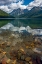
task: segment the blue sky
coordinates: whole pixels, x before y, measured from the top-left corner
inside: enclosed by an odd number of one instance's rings
[[[24,0],[24,4],[27,5],[34,0]]]

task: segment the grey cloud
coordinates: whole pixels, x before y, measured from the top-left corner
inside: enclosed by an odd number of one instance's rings
[[[15,9],[20,8],[25,9],[27,7],[25,5],[21,5],[24,3],[24,0],[0,0],[0,9],[4,10],[4,11],[9,13]]]
[[[0,5],[4,5],[9,4],[13,2],[18,2],[20,0],[0,0]]]

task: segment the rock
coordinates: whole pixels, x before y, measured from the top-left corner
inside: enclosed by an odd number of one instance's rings
[[[26,46],[27,50],[29,47],[30,46]]]
[[[3,58],[2,60],[2,64],[6,64],[6,58]]]
[[[16,64],[16,60],[15,59],[12,63],[12,64]]]
[[[7,52],[3,52],[4,56],[6,53]]]
[[[30,61],[31,59],[31,57],[26,57],[25,59],[26,61]]]
[[[21,60],[25,60],[25,55],[21,55]]]
[[[24,52],[24,49],[22,48],[21,47],[20,51]]]
[[[32,61],[29,61],[30,64],[32,64]]]
[[[10,63],[11,60],[9,59],[5,62]]]
[[[21,52],[18,52],[17,58],[20,59],[21,57]]]

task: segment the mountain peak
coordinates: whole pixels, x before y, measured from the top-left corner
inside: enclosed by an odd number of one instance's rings
[[[29,12],[25,14],[20,16],[20,17],[25,18],[42,18],[42,7],[34,7],[29,11],[27,11]]]
[[[10,15],[19,16],[20,15],[28,12],[28,9],[24,9],[18,8],[19,9],[14,9],[10,14]]]
[[[36,7],[34,7],[30,10],[34,9],[37,10],[42,10],[42,7],[38,7],[40,6]]]

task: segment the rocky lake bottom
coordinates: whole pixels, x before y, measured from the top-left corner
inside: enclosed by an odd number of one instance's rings
[[[0,20],[0,28],[1,26],[0,31],[0,64],[42,64],[42,20],[40,19],[35,19],[35,22],[34,19],[16,19],[14,20]]]
[[[8,30],[4,30],[6,31],[2,31],[0,34],[0,64],[42,64],[42,41],[42,37],[40,37],[41,39],[39,39],[36,35],[36,37],[31,34],[25,34],[25,35],[22,33],[15,32]]]

